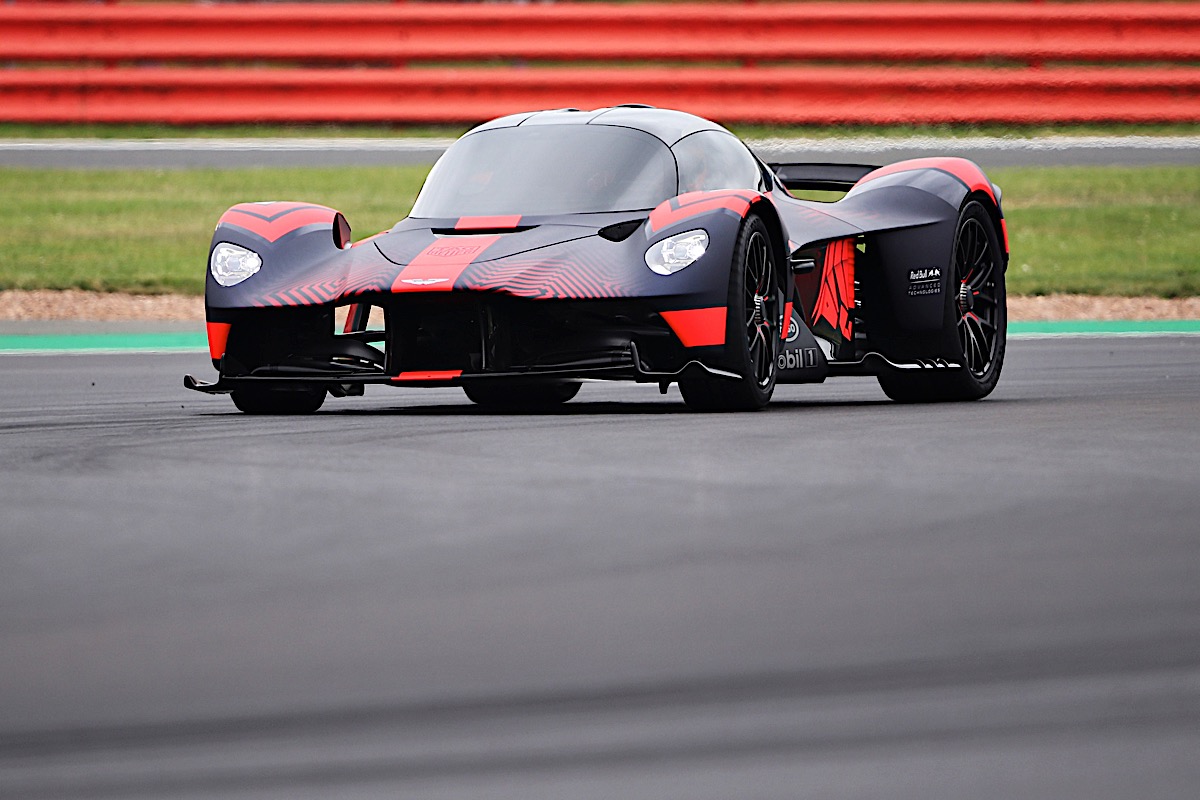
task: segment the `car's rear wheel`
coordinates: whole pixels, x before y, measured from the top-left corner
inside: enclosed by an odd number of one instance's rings
[[[1003,364],[1006,344],[1006,298],[1003,256],[995,226],[986,209],[977,201],[971,200],[960,211],[953,252],[953,270],[945,296],[944,318],[938,356],[963,366],[960,370],[948,371],[918,370],[890,371],[879,376],[879,382],[887,397],[900,402],[939,402],[977,400],[990,394],[997,384]]]
[[[559,406],[571,400],[579,391],[581,384],[576,382],[519,383],[498,382],[469,384],[463,387],[466,396],[474,403],[490,409],[508,411],[528,411],[545,410]]]
[[[309,414],[318,410],[322,405],[327,394],[325,389],[320,387],[306,387],[297,389],[255,388],[235,389],[231,394],[235,406],[245,414]]]
[[[725,343],[728,367],[741,376],[739,380],[699,373],[680,377],[680,391],[689,408],[704,411],[741,411],[761,409],[770,401],[775,385],[782,297],[775,268],[774,248],[767,227],[759,216],[751,214],[745,221],[739,235],[729,279]]]

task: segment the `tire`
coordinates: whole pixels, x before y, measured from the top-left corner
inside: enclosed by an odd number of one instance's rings
[[[759,216],[752,214],[746,218],[739,235],[730,272],[726,321],[726,367],[743,377],[739,380],[704,374],[695,374],[681,377],[679,384],[684,401],[691,409],[701,411],[744,411],[759,410],[767,405],[775,388],[782,296],[778,283],[774,247],[766,225]]]
[[[580,390],[581,384],[576,382],[531,383],[488,382],[469,385],[463,387],[465,394],[473,403],[489,409],[508,411],[534,411],[551,409],[560,406],[575,397]]]
[[[999,379],[1005,355],[1007,318],[1004,262],[997,231],[990,215],[981,203],[971,199],[961,210],[955,234],[951,277],[945,295],[944,321],[935,356],[963,365],[963,369],[951,371],[889,371],[878,376],[880,386],[888,397],[898,402],[917,403],[967,401],[981,399],[993,391]]]
[[[321,407],[326,397],[326,389],[318,387],[308,387],[300,389],[285,389],[251,388],[234,390],[231,394],[235,406],[245,414],[266,415],[270,414],[287,415],[312,414]]]

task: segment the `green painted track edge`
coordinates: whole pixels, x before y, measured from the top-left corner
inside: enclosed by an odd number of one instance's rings
[[[207,341],[204,332],[149,333],[50,334],[18,334],[0,335],[0,354],[98,353],[103,352],[193,352],[207,350]],[[1200,320],[1168,320],[1164,321],[1086,321],[1010,322],[1007,333],[1013,338],[1064,336],[1179,335],[1200,334]]]
[[[206,333],[194,332],[67,334],[18,334],[0,335],[0,354],[98,353],[103,352],[190,352],[207,350]]]
[[[1200,334],[1200,320],[1168,320],[1146,321],[1110,320],[1102,321],[1070,321],[1009,322],[1008,327],[1008,335],[1015,338],[1053,336],[1104,336]]]

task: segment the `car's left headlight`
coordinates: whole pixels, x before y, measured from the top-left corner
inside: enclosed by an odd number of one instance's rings
[[[227,287],[237,285],[258,272],[262,265],[262,259],[257,253],[235,244],[221,243],[214,248],[210,260],[210,271],[217,283]]]
[[[671,275],[685,268],[700,258],[705,252],[710,241],[706,231],[697,229],[672,236],[652,245],[645,255],[647,266],[656,273],[662,275]]]

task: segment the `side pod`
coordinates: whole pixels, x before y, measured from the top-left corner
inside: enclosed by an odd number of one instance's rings
[[[993,186],[976,164],[962,158],[927,158],[899,162],[871,172],[858,181],[845,198],[837,204],[839,215],[865,223],[868,259],[864,271],[864,288],[869,288],[872,302],[885,305],[900,332],[923,333],[939,330],[943,326],[944,302],[951,278],[954,240],[959,211],[969,196],[979,197],[994,213],[1001,236],[1003,229],[999,201]]]

